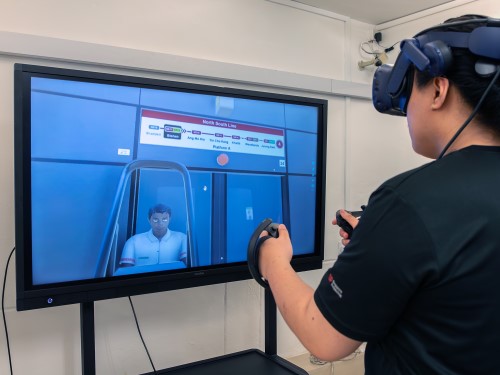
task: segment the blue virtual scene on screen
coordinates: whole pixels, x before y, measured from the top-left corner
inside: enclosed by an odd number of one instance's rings
[[[318,115],[316,107],[242,98],[34,77],[31,82],[31,111],[32,243],[33,285],[39,285],[140,273],[204,267],[228,263],[245,262],[248,238],[264,217],[286,224],[290,229],[295,254],[311,254],[314,250],[317,138]]]

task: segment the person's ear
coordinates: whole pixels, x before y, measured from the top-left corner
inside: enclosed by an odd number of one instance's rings
[[[444,77],[435,77],[432,82],[434,94],[432,105],[432,109],[441,109],[444,105],[449,95],[450,88],[450,84],[448,79]]]

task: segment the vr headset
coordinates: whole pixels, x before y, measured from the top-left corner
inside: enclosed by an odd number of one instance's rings
[[[424,30],[411,39],[403,40],[400,44],[400,52],[394,65],[385,64],[376,69],[373,80],[372,93],[373,104],[379,112],[392,115],[406,116],[407,107],[413,84],[414,69],[427,73],[434,77],[443,76],[453,61],[453,57],[451,47],[467,49],[470,53],[485,58],[483,62],[480,58],[475,68],[478,75],[486,77],[495,73],[500,63],[500,19],[484,18],[446,23]],[[444,31],[443,29],[475,23],[479,23],[483,25],[476,28],[471,32]]]

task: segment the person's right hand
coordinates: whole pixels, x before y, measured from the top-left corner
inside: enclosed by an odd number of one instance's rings
[[[340,215],[351,225],[353,229],[358,225],[359,221],[359,219],[355,217],[342,208],[340,211]],[[350,239],[348,233],[341,228],[340,227],[339,233],[342,238],[342,243],[345,247],[350,241]],[[332,225],[337,225],[337,221],[335,217],[332,221]]]
[[[279,234],[278,238],[270,238],[261,244],[259,251],[259,270],[264,279],[269,280],[268,277],[269,272],[272,272],[273,268],[283,268],[284,265],[289,265],[293,255],[293,250],[288,230],[284,224],[279,224],[278,229]],[[268,231],[262,231],[261,237],[268,235]]]

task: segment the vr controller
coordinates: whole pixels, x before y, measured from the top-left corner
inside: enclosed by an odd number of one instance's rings
[[[259,284],[265,288],[269,288],[269,284],[262,276],[260,272],[258,267],[259,253],[260,247],[264,242],[270,238],[278,238],[278,223],[273,223],[271,219],[265,218],[259,225],[255,230],[251,236],[249,242],[247,250],[247,261],[249,270],[252,276]],[[269,233],[269,235],[260,237],[261,233],[265,230]]]
[[[349,239],[351,236],[353,231],[353,227],[341,216],[340,211],[339,209],[336,213],[336,215],[337,225],[343,229],[344,231],[348,233]],[[349,211],[345,211],[349,213],[354,217],[358,218],[362,215],[363,211]]]

